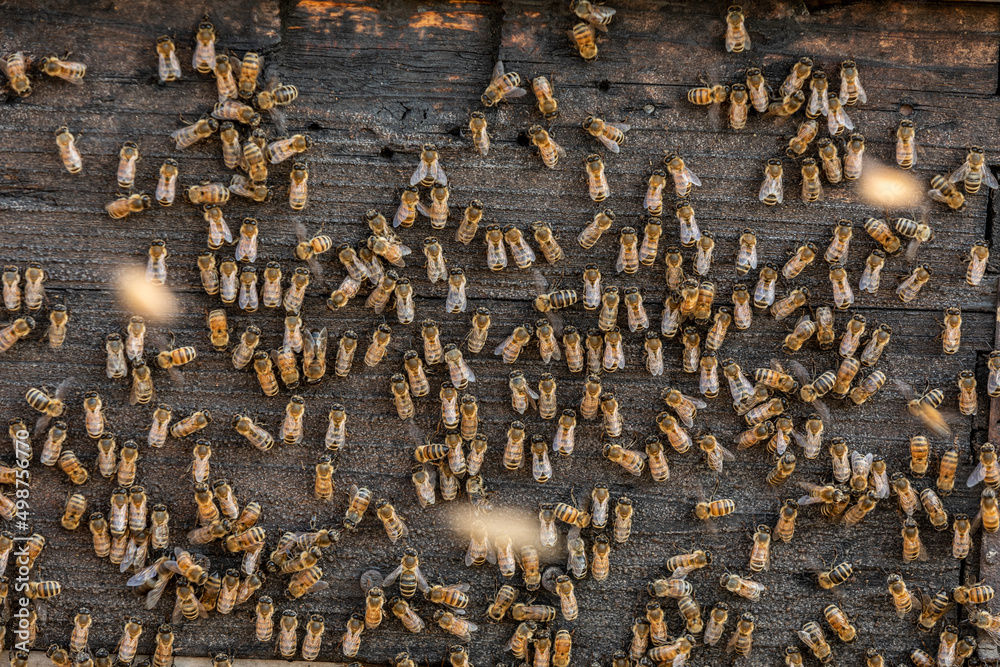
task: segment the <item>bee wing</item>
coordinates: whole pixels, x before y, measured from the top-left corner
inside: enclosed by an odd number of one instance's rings
[[[422,201],[418,201],[415,206],[416,210],[422,215],[429,218],[431,217],[431,211]]]
[[[313,593],[329,589],[330,586],[328,582],[323,581],[319,581],[312,585],[310,588],[305,591],[305,594]]]
[[[602,134],[603,135],[598,136],[598,139],[603,145],[614,153],[619,153],[620,149],[619,144],[615,141],[606,137]]]
[[[499,59],[496,63],[491,75],[491,82],[495,81],[501,77],[505,74],[505,69],[502,61]]]
[[[430,587],[423,574],[418,566],[415,570],[415,576],[417,581],[418,587],[422,592],[426,593],[430,588]]]
[[[939,202],[949,204],[949,199],[942,194],[938,189],[929,189],[927,192],[928,197],[934,200]]]
[[[241,289],[239,294],[238,305],[241,310],[245,310],[248,305],[252,299],[251,294],[252,290],[247,290]]]
[[[920,413],[920,417],[926,427],[940,437],[947,437],[951,435],[951,430],[940,411],[935,408],[928,406],[924,406]]]
[[[1000,184],[992,173],[984,163],[979,170],[984,184],[993,189],[1000,188]]]
[[[506,98],[519,98],[524,96],[527,94],[527,90],[521,87],[515,87],[503,95]]]
[[[158,603],[161,598],[163,593],[166,589],[169,577],[165,577],[160,580],[158,580],[154,587],[147,593],[145,600],[145,605],[146,609],[153,609]]]
[[[466,378],[469,382],[476,382],[476,377],[474,373],[468,365],[463,361],[461,369]]]
[[[985,475],[986,469],[982,462],[980,462],[970,475],[966,483],[968,488],[971,488],[977,485],[985,479]]]
[[[720,444],[717,444],[716,446],[720,452],[722,459],[726,461],[734,461],[735,457],[732,452]]]
[[[832,419],[832,417],[828,407],[825,402],[817,398],[813,403],[813,407],[820,416],[824,422],[829,423]]]
[[[820,104],[820,113],[824,116],[828,118],[830,114],[828,97],[822,96]]]
[[[390,586],[399,576],[402,572],[403,568],[401,564],[394,570],[383,580],[382,585],[386,587]]]
[[[274,106],[268,110],[272,121],[274,123],[276,130],[278,136],[283,136],[286,134],[287,124],[287,116],[283,110],[276,106]]]
[[[703,400],[682,394],[684,398],[693,404],[696,409],[703,409],[707,407],[707,403]]]
[[[699,178],[692,172],[687,168],[684,169],[684,174],[691,183],[695,186],[701,186],[702,184]]]
[[[916,238],[912,238],[909,242],[905,253],[905,257],[908,262],[913,262],[917,255],[921,243],[920,239]]]
[[[415,186],[428,176],[428,169],[426,164],[422,158],[410,179],[410,185]]]
[[[233,240],[232,232],[224,218],[220,218],[220,227],[223,237],[227,244],[231,244]]]
[[[444,185],[448,185],[448,179],[446,174],[439,161],[435,163],[435,167],[434,174],[435,182]]]
[[[510,343],[513,338],[513,334],[510,334],[501,344],[497,346],[494,352],[494,356],[501,356],[504,348]]]
[[[172,614],[172,622],[174,625],[178,625],[182,624],[184,619],[181,607],[181,601],[180,597],[176,597],[175,601],[175,605]]]
[[[732,652],[735,648],[737,640],[739,636],[738,632],[734,631],[726,647],[726,653]]]
[[[808,384],[810,381],[809,373],[801,363],[795,360],[790,360],[786,362],[788,368],[793,376],[802,384]]]
[[[43,433],[46,427],[49,423],[51,419],[51,416],[47,414],[43,414],[36,422],[34,430],[34,435],[36,438],[42,433]]]
[[[948,180],[954,183],[962,182],[971,171],[971,164],[967,161],[948,176]]]
[[[857,96],[858,101],[863,104],[867,102],[867,94],[859,80],[855,79],[855,85]]]
[[[132,576],[126,583],[127,586],[132,587],[139,586],[156,576],[158,567],[160,563],[158,562],[144,568]]]

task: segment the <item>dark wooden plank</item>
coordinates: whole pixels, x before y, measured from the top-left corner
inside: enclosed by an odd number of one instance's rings
[[[761,239],[761,261],[783,261],[785,250],[808,238],[825,245],[831,224],[841,216],[860,222],[878,212],[860,202],[854,185],[829,188],[825,202],[809,208],[797,201],[798,175],[788,174],[786,205],[772,211],[755,202],[760,162],[781,152],[795,124],[778,125],[752,116],[746,132],[714,131],[703,112],[682,99],[702,68],[734,78],[747,60],[722,54],[720,11],[654,3],[622,4],[597,62],[588,66],[571,53],[563,31],[572,24],[567,10],[532,3],[367,6],[353,3],[304,2],[218,10],[221,44],[237,51],[260,46],[302,94],[289,111],[289,128],[313,133],[311,205],[293,217],[280,199],[261,208],[234,201],[225,211],[231,221],[252,213],[262,221],[261,261],[278,260],[290,272],[295,220],[351,243],[367,235],[360,216],[372,205],[391,216],[424,140],[440,145],[457,212],[474,196],[486,202],[488,220],[521,225],[545,218],[557,228],[568,258],[541,271],[552,281],[577,289],[583,264],[599,262],[607,284],[642,288],[652,320],[658,321],[665,292],[661,264],[630,277],[614,275],[616,232],[585,253],[573,240],[598,207],[586,198],[581,159],[598,146],[578,126],[592,112],[635,126],[621,155],[606,156],[618,226],[638,218],[647,175],[666,148],[681,150],[706,185],[693,198],[702,226],[717,233],[715,280],[722,303],[736,281],[731,258],[740,229],[752,224]],[[189,61],[190,31],[204,9],[186,6],[169,20],[142,4],[115,12],[65,4],[40,28],[32,10],[2,8],[13,42],[43,51],[76,22],[95,20],[103,60],[86,44],[71,45],[89,64],[94,81],[80,90],[46,84],[0,117],[8,158],[0,198],[3,262],[43,261],[50,274],[49,292],[72,308],[72,333],[63,351],[50,352],[35,334],[0,359],[9,379],[0,389],[0,415],[30,417],[22,399],[26,387],[72,375],[79,379],[70,395],[73,446],[89,467],[97,454],[80,429],[80,394],[97,388],[107,400],[109,423],[122,438],[143,436],[150,410],[126,406],[128,387],[104,380],[101,340],[129,319],[110,287],[119,263],[143,260],[149,240],[162,235],[171,249],[169,283],[182,298],[179,318],[154,330],[200,349],[180,388],[158,373],[159,394],[181,415],[202,406],[212,410],[213,474],[231,479],[240,498],[261,501],[270,543],[281,530],[338,524],[347,500],[313,501],[311,467],[321,452],[326,409],[338,400],[350,410],[350,443],[338,457],[337,487],[363,483],[401,508],[430,579],[472,583],[471,617],[479,621],[498,580],[492,568],[468,569],[461,563],[468,537],[452,525],[468,514],[464,501],[418,510],[407,479],[413,440],[387,398],[388,378],[400,369],[402,352],[419,345],[419,326],[396,326],[388,360],[373,370],[357,362],[349,378],[329,378],[307,392],[307,444],[262,454],[244,445],[227,425],[232,412],[246,410],[276,431],[288,396],[261,398],[253,375],[233,372],[226,355],[210,352],[203,323],[204,307],[219,303],[199,291],[194,259],[204,246],[204,224],[194,207],[179,205],[122,222],[109,221],[101,208],[115,193],[113,174],[121,141],[138,136],[144,152],[138,179],[149,190],[163,157],[179,157],[184,183],[227,176],[214,141],[177,154],[168,138],[179,112],[193,117],[209,104],[215,88],[193,77],[164,89],[151,84],[151,43],[160,32],[177,32],[182,62]],[[752,525],[773,522],[778,503],[798,490],[771,489],[759,481],[772,464],[763,450],[740,452],[719,483],[719,494],[738,499],[738,514],[706,533],[689,513],[700,493],[711,493],[717,482],[696,455],[671,456],[673,476],[667,485],[632,479],[602,459],[598,424],[582,423],[573,459],[554,461],[554,479],[539,489],[525,470],[510,474],[499,463],[505,431],[512,418],[504,368],[489,352],[469,358],[490,449],[484,469],[502,520],[533,522],[537,504],[583,494],[600,480],[636,501],[632,541],[614,551],[609,580],[579,582],[580,619],[552,624],[574,630],[576,662],[603,661],[626,644],[629,624],[646,602],[643,589],[669,555],[695,547],[712,548],[717,564],[690,577],[706,610],[718,599],[758,615],[756,648],[748,664],[772,664],[805,620],[820,620],[823,606],[834,600],[856,619],[861,638],[855,647],[833,644],[839,662],[856,661],[868,645],[879,645],[893,663],[926,638],[896,618],[885,592],[885,573],[897,571],[928,590],[957,584],[966,568],[947,557],[951,537],[919,522],[933,560],[904,567],[899,559],[899,519],[892,499],[856,529],[831,527],[813,511],[803,511],[794,542],[775,546],[773,571],[756,577],[770,588],[761,603],[746,606],[717,588],[717,576],[726,569],[745,573]],[[869,24],[878,7],[862,3],[807,16],[788,4],[749,9],[753,36],[775,85],[794,58],[811,49],[829,72],[845,55],[857,56],[872,100],[851,114],[869,139],[869,156],[890,162],[899,104],[913,105],[923,147],[917,172],[921,180],[961,164],[967,145],[995,134],[996,7],[948,4],[960,14],[941,21],[941,7],[907,5],[876,30]],[[919,252],[936,274],[917,302],[905,307],[892,293],[893,279],[909,269],[902,258],[890,259],[879,296],[859,295],[857,311],[897,332],[880,368],[916,386],[943,386],[953,406],[955,374],[975,368],[981,384],[993,334],[993,285],[968,288],[957,256],[987,232],[987,197],[976,196],[961,214],[932,209],[938,237]],[[145,613],[123,588],[124,577],[90,555],[87,532],[68,533],[56,525],[69,487],[60,472],[39,468],[32,503],[36,528],[49,537],[41,574],[64,581],[67,591],[49,604],[38,645],[66,640],[74,610],[101,595],[91,644],[113,647],[125,617],[137,612],[150,629],[169,615],[169,603]],[[462,133],[498,55],[523,77],[552,74],[563,113],[552,129],[570,155],[555,171],[546,170],[523,143],[524,130],[538,119],[530,96],[488,113],[494,140],[489,159],[476,158]],[[279,606],[326,615],[328,629],[321,659],[341,659],[337,643],[348,616],[364,604],[356,577],[371,566],[388,573],[401,556],[371,515],[323,563],[330,591]],[[449,263],[467,269],[471,306],[488,305],[494,314],[493,347],[518,323],[535,319],[531,273],[486,271],[481,236],[467,248],[451,242],[453,219],[441,237]],[[834,404],[830,434],[885,456],[891,470],[907,470],[909,435],[919,431],[895,389],[889,387],[860,409]],[[667,377],[651,381],[641,366],[641,337],[626,335],[627,368],[604,381],[619,394],[629,435],[653,434],[659,389],[668,382],[694,394],[697,378],[680,373],[678,342],[666,342]],[[139,474],[153,501],[168,502],[179,534],[195,525],[188,473],[191,443],[171,440],[164,450],[144,451]],[[233,648],[239,657],[269,657],[272,648],[253,641],[251,607],[179,629],[178,652],[195,656]],[[403,649],[435,664],[454,641],[437,627],[413,637],[393,619],[363,638],[360,659],[381,664]],[[344,271],[324,261],[326,276],[313,282],[303,311],[307,324],[368,336],[377,320],[358,297],[343,311],[328,312],[324,300]],[[758,316],[750,333],[733,332],[722,351],[750,371],[777,356],[787,325]],[[442,285],[430,286],[415,258],[404,271],[417,290],[417,319],[438,318],[444,342],[459,342],[468,330],[467,317],[444,314]],[[56,157],[50,131],[63,121],[84,132],[85,174],[70,178]],[[950,304],[961,304],[966,314],[962,350],[951,358],[942,355],[934,319]],[[841,597],[819,594],[811,574],[836,557],[853,559],[857,573]],[[474,665],[505,659],[502,648],[515,625],[483,623],[470,652]],[[280,344],[281,324],[274,314],[229,312],[235,332],[258,323],[267,349]],[[727,443],[741,430],[722,395],[698,419]],[[954,420],[955,437],[966,455],[986,437],[986,409],[977,417]],[[794,282],[811,288],[818,305],[832,298],[825,268],[816,265]],[[582,379],[555,363],[561,407],[577,403]],[[847,263],[853,285],[873,243],[859,228]],[[945,502],[949,512],[975,512],[979,492],[958,487]],[[795,480],[819,481],[830,477],[826,454],[816,461],[800,461]],[[432,433],[437,423],[437,402],[418,399],[417,427]],[[102,508],[114,484],[96,475],[83,491]],[[798,358],[822,371],[837,360],[811,345]],[[423,218],[401,236],[416,250],[430,230]],[[533,349],[517,365],[533,382],[543,370]],[[553,425],[529,415],[527,431],[551,437]],[[596,318],[575,307],[567,321],[591,327]],[[676,243],[676,222],[666,214],[663,247]],[[239,562],[214,547],[208,550],[218,568]],[[561,544],[543,553],[545,565],[564,562]],[[264,590],[280,599],[284,577],[275,577]],[[791,410],[797,421],[811,410],[797,401]],[[668,604],[671,630],[680,631],[680,619]],[[963,458],[958,477],[967,477],[974,461]],[[723,655],[713,648],[697,654],[715,662]],[[439,368],[431,377],[433,398],[443,374]],[[285,166],[274,169],[276,184],[287,179]],[[950,442],[934,439],[936,453]]]

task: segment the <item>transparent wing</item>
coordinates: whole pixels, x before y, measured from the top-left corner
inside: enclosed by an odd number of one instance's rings
[[[603,145],[610,150],[615,153],[619,153],[620,149],[619,144],[615,141],[606,137],[602,133],[598,138]]]
[[[990,169],[984,164],[980,167],[980,174],[984,184],[993,189],[1000,188],[1000,185]]]
[[[947,177],[953,183],[962,182],[971,171],[971,164],[967,161]]]

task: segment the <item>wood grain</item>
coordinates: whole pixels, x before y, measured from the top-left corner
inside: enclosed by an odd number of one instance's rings
[[[473,197],[485,202],[487,221],[522,227],[541,218],[554,226],[567,255],[557,266],[537,266],[553,286],[579,289],[582,265],[598,262],[608,284],[641,287],[652,322],[658,323],[665,293],[661,260],[631,277],[614,273],[619,228],[638,221],[647,177],[666,150],[678,150],[705,184],[692,195],[700,225],[715,232],[718,303],[729,302],[738,234],[749,225],[759,234],[761,261],[783,262],[788,251],[807,239],[825,247],[833,222],[846,217],[857,225],[847,264],[853,286],[874,243],[859,227],[866,217],[885,214],[862,202],[853,183],[827,188],[825,201],[808,207],[798,200],[798,167],[786,158],[786,204],[770,210],[755,200],[763,161],[781,155],[797,121],[781,124],[753,115],[742,133],[712,126],[706,110],[689,106],[683,96],[702,72],[732,84],[750,61],[765,65],[770,84],[778,86],[795,58],[809,54],[836,80],[840,60],[857,59],[870,102],[848,111],[868,140],[868,158],[891,164],[900,106],[911,105],[920,147],[915,174],[922,183],[961,164],[968,146],[996,136],[999,9],[983,4],[928,5],[859,3],[810,12],[798,3],[746,4],[754,51],[739,57],[723,53],[723,7],[653,2],[617,3],[618,13],[592,65],[572,53],[564,32],[574,23],[563,3],[525,2],[373,5],[302,0],[297,3],[217,3],[211,8],[223,48],[260,50],[302,94],[289,111],[289,130],[312,134],[310,206],[293,216],[285,203],[286,164],[272,169],[278,197],[265,207],[234,201],[225,208],[231,222],[253,214],[261,223],[260,263],[277,259],[290,274],[296,222],[352,243],[368,235],[361,216],[373,206],[391,218],[424,141],[438,145],[452,185],[453,216],[441,237],[449,264],[466,269],[471,307],[486,305],[494,315],[488,350],[469,357],[489,450],[484,470],[500,520],[533,522],[538,503],[585,495],[597,481],[634,500],[637,517],[630,542],[614,549],[610,578],[578,582],[579,621],[552,623],[574,631],[574,662],[606,662],[627,643],[631,622],[648,601],[644,591],[669,556],[694,548],[711,548],[714,566],[690,576],[704,610],[720,600],[759,619],[751,665],[773,664],[806,620],[821,621],[823,606],[836,601],[856,621],[860,638],[853,646],[831,641],[839,663],[859,663],[865,648],[878,646],[893,665],[918,645],[937,643],[894,614],[884,586],[887,573],[898,572],[923,590],[949,589],[977,569],[978,546],[965,564],[950,559],[950,532],[936,533],[919,518],[931,561],[902,565],[896,500],[890,499],[855,529],[829,525],[816,511],[803,510],[794,542],[775,546],[771,571],[754,577],[769,587],[761,602],[747,605],[717,587],[720,573],[745,572],[753,525],[773,522],[779,501],[799,494],[790,485],[774,491],[760,480],[772,465],[763,449],[743,451],[718,479],[694,453],[671,456],[672,478],[664,485],[632,478],[602,458],[599,423],[582,422],[573,458],[554,461],[554,479],[540,488],[525,469],[511,474],[499,462],[511,411],[504,367],[489,353],[516,324],[533,320],[534,274],[513,269],[491,274],[485,267],[482,234],[467,248],[451,241],[458,214]],[[339,524],[352,482],[393,501],[405,517],[429,580],[472,584],[470,615],[481,626],[469,651],[473,665],[503,661],[514,623],[486,624],[484,610],[500,579],[493,568],[464,568],[467,533],[454,529],[470,512],[464,500],[419,510],[408,479],[414,435],[396,416],[386,390],[406,350],[420,346],[419,325],[401,326],[387,313],[394,335],[387,361],[308,388],[305,444],[262,453],[245,445],[228,425],[233,412],[249,412],[275,432],[289,394],[263,398],[252,374],[232,370],[228,355],[210,351],[203,310],[219,303],[199,289],[194,258],[204,249],[205,229],[199,211],[182,203],[116,222],[102,208],[114,195],[118,147],[130,138],[141,145],[138,184],[150,191],[163,158],[179,159],[183,184],[227,177],[216,139],[177,153],[167,135],[213,102],[214,84],[189,73],[191,34],[205,8],[182,2],[165,15],[158,3],[111,4],[54,2],[0,7],[5,43],[39,54],[70,49],[89,66],[82,89],[42,80],[31,97],[6,105],[0,119],[4,156],[0,182],[0,261],[46,266],[50,302],[66,302],[73,316],[66,347],[53,353],[42,341],[43,327],[1,357],[0,416],[34,418],[22,399],[26,388],[76,377],[70,398],[71,446],[91,469],[97,450],[82,432],[81,393],[95,388],[105,397],[109,426],[123,439],[144,437],[151,410],[127,406],[128,386],[104,378],[103,339],[126,324],[130,314],[116,298],[112,280],[121,264],[143,262],[150,239],[165,238],[170,250],[168,284],[181,299],[181,313],[150,332],[198,347],[199,359],[183,371],[184,387],[157,373],[157,392],[180,416],[200,407],[212,410],[213,476],[231,480],[241,501],[261,501],[270,546],[282,530]],[[956,373],[971,368],[985,385],[985,356],[993,345],[995,279],[969,288],[960,258],[976,239],[991,236],[987,195],[979,194],[959,213],[932,207],[936,238],[919,251],[935,274],[916,302],[905,306],[892,294],[896,279],[910,270],[903,257],[889,259],[879,295],[859,294],[854,311],[896,332],[879,369],[916,387],[941,386],[954,406]],[[73,614],[84,603],[96,613],[91,646],[114,648],[125,618],[135,613],[147,623],[140,647],[149,650],[156,625],[170,616],[170,601],[146,613],[108,563],[93,557],[85,528],[70,534],[57,525],[70,486],[61,472],[37,466],[31,500],[34,528],[48,537],[40,576],[63,581],[65,593],[48,603],[37,646],[67,641]],[[342,660],[338,642],[347,618],[364,604],[357,576],[373,566],[388,575],[401,556],[371,513],[322,563],[330,590],[292,603],[281,599],[284,577],[273,577],[263,590],[286,608],[325,614],[328,629],[320,660]],[[549,128],[569,155],[552,171],[527,146],[526,128],[541,121],[531,95],[487,112],[493,144],[488,158],[478,158],[464,133],[497,57],[524,79],[552,76],[562,113]],[[884,455],[891,471],[908,469],[908,438],[921,430],[895,388],[887,387],[862,408],[829,401],[834,418],[827,435],[846,437],[851,447]],[[641,366],[642,336],[626,334],[627,368],[603,380],[619,396],[629,438],[651,435],[665,383],[695,394],[698,378],[680,372],[680,343],[666,340],[667,376],[653,380]],[[590,113],[633,126],[620,155],[605,154],[617,225],[589,252],[576,246],[575,237],[599,207],[587,198],[582,161],[600,146],[578,127]],[[153,502],[168,503],[178,538],[194,526],[189,440],[170,440],[163,450],[143,450],[138,473]],[[238,657],[271,658],[273,647],[253,641],[252,604],[178,629],[177,653],[202,656],[233,649]],[[329,312],[324,302],[345,272],[328,256],[303,308],[306,325],[359,333],[363,349],[379,317],[362,307],[364,292],[341,311]],[[392,618],[363,638],[359,660],[384,664],[401,651],[436,665],[454,638],[434,626],[417,637]],[[336,401],[349,408],[349,445],[336,457],[338,494],[330,504],[312,499],[312,467],[322,452],[326,410]],[[731,332],[722,351],[749,371],[784,355],[779,348],[788,326],[757,314],[750,332]],[[469,319],[444,313],[445,287],[427,282],[420,258],[403,271],[416,285],[416,323],[430,316],[440,322],[443,342],[461,342]],[[186,79],[164,88],[154,84],[154,40],[162,33],[176,34]],[[985,402],[978,416],[951,422],[963,455],[958,476],[963,481],[974,465],[973,447],[988,439]],[[51,131],[62,123],[81,133],[84,173],[70,177],[57,160]],[[717,496],[737,499],[738,512],[708,532],[690,514],[695,501],[718,487]],[[697,423],[728,444],[740,429],[724,389]],[[936,321],[948,305],[961,305],[965,319],[960,353],[943,356]],[[856,574],[839,596],[820,593],[812,573],[839,559],[853,560]],[[227,309],[235,335],[252,323],[262,326],[265,349],[280,345],[280,317]],[[417,401],[416,427],[431,434],[439,422],[436,395],[444,370],[431,374],[432,396]],[[832,299],[825,267],[819,262],[786,287],[808,285],[817,306]],[[554,363],[561,408],[577,405],[583,378]],[[949,512],[976,513],[979,494],[960,483],[945,503]],[[800,460],[793,480],[820,482],[830,477],[826,452],[817,461]],[[95,508],[105,508],[114,484],[95,474],[83,491]],[[811,343],[796,358],[820,372],[838,360]],[[665,197],[663,248],[677,243],[672,196]],[[401,236],[417,252],[431,229],[422,218]],[[516,365],[534,383],[544,367],[530,348]],[[563,318],[583,329],[597,317],[575,306]],[[527,432],[551,437],[555,426],[529,414]],[[543,554],[544,565],[564,564],[563,541]],[[718,648],[697,650],[694,663],[724,660]],[[239,561],[210,546],[214,570]],[[680,633],[682,620],[668,603],[670,630]],[[796,422],[812,410],[793,400]],[[434,606],[420,600],[418,609],[429,621]],[[936,454],[951,441],[933,439]]]

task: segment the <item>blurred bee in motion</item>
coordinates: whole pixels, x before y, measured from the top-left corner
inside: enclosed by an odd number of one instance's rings
[[[490,145],[490,140],[487,128],[487,122],[484,114],[479,111],[473,111],[470,116],[469,129],[472,136],[472,140],[474,145],[482,157],[486,157],[489,151]]]
[[[491,107],[508,98],[519,98],[527,94],[527,90],[520,87],[521,77],[515,72],[505,73],[503,62],[498,60],[491,75],[491,82],[481,97],[481,101],[485,107]]]
[[[572,0],[571,7],[577,17],[589,23],[603,32],[607,32],[607,26],[611,21],[616,12],[615,9],[609,8],[604,5],[596,4],[587,0]]]
[[[676,193],[678,197],[687,197],[691,190],[692,185],[700,187],[702,184],[698,177],[687,167],[683,159],[678,155],[674,153],[669,153],[664,158],[663,162],[668,173],[673,178]],[[680,207],[683,202],[678,202],[678,217],[681,217]],[[682,245],[690,245],[690,243],[685,243],[682,236]],[[693,243],[695,239],[690,241]],[[687,212],[685,214],[687,218]]]
[[[766,205],[771,206],[783,202],[783,194],[782,177],[783,171],[780,159],[773,158],[768,160],[764,170],[764,179],[759,191],[758,199]]]

